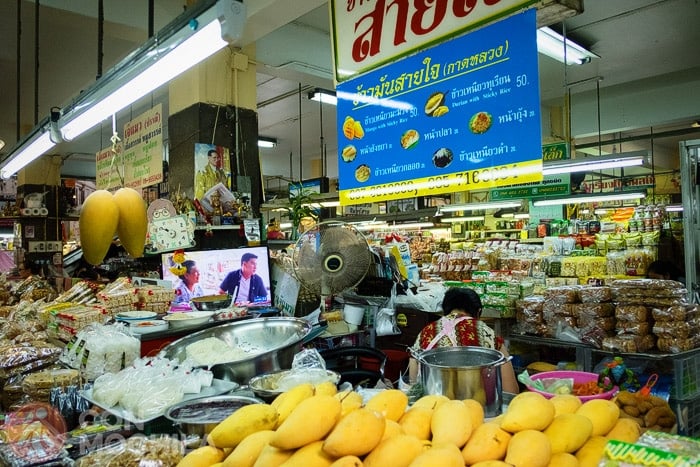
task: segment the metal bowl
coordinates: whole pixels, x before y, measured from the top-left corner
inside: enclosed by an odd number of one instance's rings
[[[233,381],[243,385],[256,375],[290,368],[295,354],[301,349],[303,340],[313,327],[305,319],[286,317],[270,317],[268,318],[257,318],[236,322],[223,324],[190,334],[165,346],[160,354],[169,359],[176,359],[181,362],[185,360],[187,346],[199,340],[214,337],[224,341],[232,348],[245,350],[251,356],[235,361],[217,364],[211,367],[214,377],[226,381]]]
[[[319,384],[326,381],[330,381],[336,384],[340,381],[340,374],[332,370],[313,369],[303,370],[283,370],[256,376],[250,379],[248,385],[255,395],[266,402],[270,402],[283,392],[291,388],[284,386],[284,379],[289,376],[294,375],[299,375],[298,382],[309,382],[313,384]],[[282,388],[279,384],[283,384]]]
[[[219,295],[209,295],[192,298],[191,301],[197,310],[202,311],[215,311],[229,307],[232,301],[232,296],[223,294]]]
[[[211,397],[194,399],[181,402],[170,407],[165,413],[165,417],[173,423],[185,436],[198,436],[202,441],[222,421],[238,409],[246,405],[262,403],[261,400],[253,397],[233,395],[223,395]]]

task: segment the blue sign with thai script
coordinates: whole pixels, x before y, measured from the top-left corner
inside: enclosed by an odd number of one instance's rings
[[[436,176],[446,181],[441,189],[432,190],[434,194],[483,188],[483,184],[452,183],[448,179],[479,169],[505,166],[515,169],[502,177],[491,175],[490,186],[499,186],[531,181],[542,174],[532,175],[542,166],[523,163],[542,159],[539,86],[535,10],[531,9],[494,24],[423,51],[400,61],[338,85],[337,89],[338,105],[339,183],[341,192],[387,186],[408,180],[425,180],[428,185]],[[532,173],[518,176],[520,166],[526,167]],[[386,189],[374,199],[385,199]]]

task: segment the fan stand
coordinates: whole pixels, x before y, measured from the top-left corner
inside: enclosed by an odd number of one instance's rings
[[[321,280],[321,292],[320,309],[321,313],[326,311],[330,311],[330,307],[332,302],[332,295],[327,282],[327,275],[323,273]],[[343,268],[344,264],[343,258],[340,255],[332,254],[324,259],[322,266],[326,273],[334,274]]]

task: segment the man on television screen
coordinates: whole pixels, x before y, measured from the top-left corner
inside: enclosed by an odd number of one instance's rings
[[[257,255],[250,253],[244,253],[241,258],[241,269],[230,272],[221,283],[219,293],[227,293],[233,297],[233,302],[238,304],[263,302],[267,300],[267,291],[263,280],[259,275],[255,274],[257,267]]]

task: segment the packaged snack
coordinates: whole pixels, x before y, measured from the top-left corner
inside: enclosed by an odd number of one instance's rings
[[[615,309],[615,316],[618,321],[626,321],[634,323],[641,322],[646,322],[649,317],[649,310],[646,306],[640,305],[617,305]]]
[[[692,350],[700,346],[700,336],[696,335],[688,338],[664,337],[657,337],[657,347],[660,352],[675,353]]]
[[[561,286],[559,287],[551,287],[546,290],[544,295],[546,302],[552,302],[561,304],[568,303],[575,303],[579,301],[578,295],[579,287],[577,286]]]
[[[615,312],[615,306],[611,303],[582,303],[580,304],[574,304],[575,315],[579,317],[607,317],[614,316]]]
[[[700,318],[695,318],[688,321],[655,321],[652,332],[659,337],[673,337],[685,339],[700,334]]]
[[[685,321],[700,317],[700,310],[696,304],[688,305],[675,305],[667,307],[656,307],[652,308],[652,315],[655,320],[664,321]]]
[[[556,316],[569,316],[574,317],[577,315],[577,311],[576,304],[559,304],[552,302],[545,302],[543,306],[543,315],[547,320],[547,317]]]
[[[650,323],[646,322],[637,322],[625,321],[617,320],[615,329],[618,335],[627,334],[632,334],[640,336],[644,336],[651,333],[652,327]]]
[[[607,332],[611,332],[615,330],[616,325],[616,321],[614,317],[604,317],[586,318],[582,318],[580,315],[577,319],[578,326],[582,329],[587,328],[591,328],[600,329]],[[614,336],[614,333],[610,334]]]
[[[654,347],[656,339],[652,334],[642,336],[631,334],[622,334],[614,337],[606,337],[603,341],[602,348],[606,350],[634,353],[637,352],[645,352],[650,350]]]

